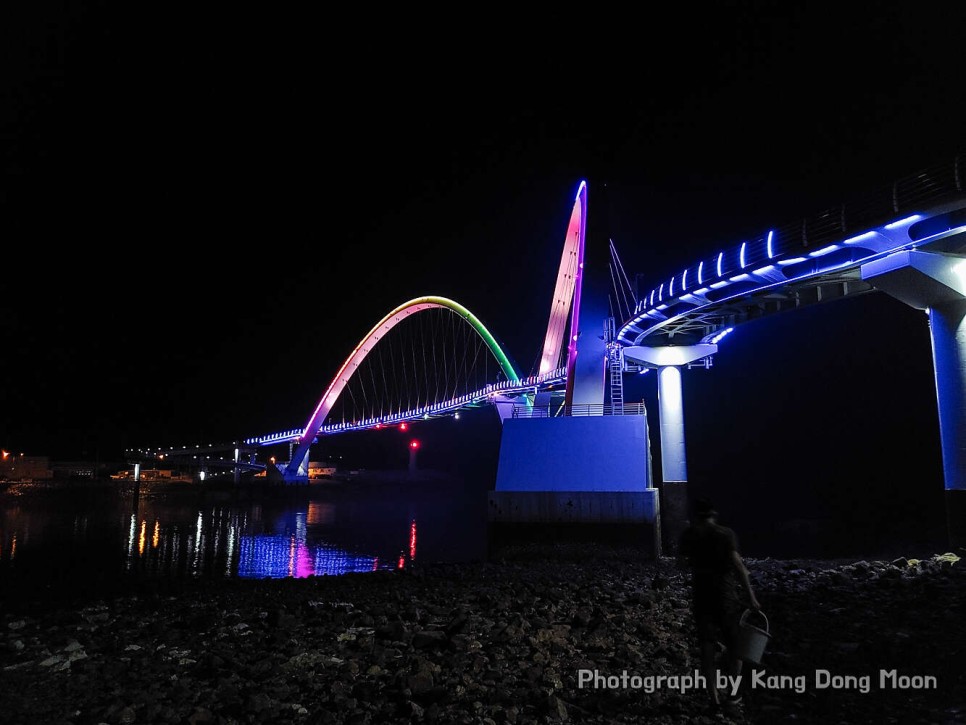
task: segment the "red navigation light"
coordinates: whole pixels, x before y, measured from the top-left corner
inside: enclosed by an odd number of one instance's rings
[[[412,440],[409,445],[410,448],[415,450],[419,448],[420,444],[418,440]]]
[[[382,423],[378,423],[375,425],[375,429],[379,429],[383,428],[383,424]]]
[[[408,423],[406,422],[401,422],[399,428],[402,432],[408,430]]]

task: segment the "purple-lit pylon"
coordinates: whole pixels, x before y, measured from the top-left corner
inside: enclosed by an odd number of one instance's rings
[[[587,203],[587,185],[583,180],[579,186],[567,229],[563,251],[556,281],[551,309],[539,370],[540,375],[558,367],[566,321],[570,316],[570,330],[567,342],[567,379],[565,405],[572,405],[574,385],[574,368],[576,363],[580,302],[583,273]]]

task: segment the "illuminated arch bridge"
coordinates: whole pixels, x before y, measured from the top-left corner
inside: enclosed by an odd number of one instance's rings
[[[282,472],[287,481],[306,479],[309,448],[321,436],[378,428],[403,422],[458,415],[459,410],[494,405],[504,416],[515,403],[530,406],[538,394],[547,394],[561,402],[571,402],[583,260],[586,211],[586,183],[580,183],[571,213],[539,366],[534,374],[523,376],[494,336],[474,314],[454,300],[437,296],[417,297],[397,306],[374,325],[342,364],[303,427],[252,437],[228,444],[140,450],[131,458],[190,457],[213,467],[264,469],[267,464],[255,462],[252,452],[256,447],[291,444],[291,457]]]
[[[722,339],[742,322],[811,304],[881,290],[929,314],[936,377],[944,474],[951,519],[959,521],[966,541],[966,338],[966,157],[962,153],[950,161],[931,167],[857,200],[784,225],[695,261],[642,295],[631,288],[611,244],[613,294],[608,315],[600,300],[589,300],[583,315],[593,330],[603,320],[604,335],[580,335],[581,293],[584,265],[587,187],[581,183],[571,212],[540,361],[535,373],[524,378],[487,328],[462,305],[442,297],[417,297],[388,312],[362,339],[343,364],[317,404],[305,426],[220,446],[138,451],[147,457],[171,454],[212,460],[212,452],[234,449],[228,460],[238,471],[246,454],[260,446],[290,443],[293,452],[282,473],[288,481],[305,479],[309,447],[321,436],[443,416],[481,405],[512,406],[514,402],[557,410],[588,404],[623,412],[622,374],[657,369],[663,494],[687,480],[680,370],[684,366],[709,364]],[[577,365],[578,338],[583,352]],[[590,314],[597,304],[601,315]]]
[[[475,315],[455,301],[441,297],[426,296],[411,300],[397,307],[381,319],[359,343],[336,374],[298,438],[291,464],[302,466],[315,435],[378,427],[392,423],[453,413],[462,408],[491,402],[499,395],[523,394],[538,385],[560,383],[563,374],[559,371],[523,380],[497,341]],[[288,476],[300,476],[306,473],[290,469]],[[503,382],[489,383],[498,374],[504,378]],[[499,369],[491,370],[491,357]]]
[[[200,458],[209,466],[265,468],[265,463],[246,463],[243,456],[258,447],[293,444],[292,458],[304,470],[291,472],[292,478],[305,478],[308,449],[321,436],[381,428],[405,422],[456,416],[464,409],[529,403],[539,391],[562,391],[567,376],[564,365],[540,374],[522,377],[501,346],[477,317],[459,303],[443,297],[427,296],[406,301],[382,318],[358,344],[335,375],[305,427],[250,437],[231,444],[156,449],[148,452],[153,456]],[[233,449],[235,455],[211,457],[213,453]]]

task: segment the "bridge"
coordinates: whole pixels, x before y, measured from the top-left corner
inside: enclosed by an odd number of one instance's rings
[[[588,189],[584,181],[579,185],[566,233],[539,365],[525,376],[481,320],[455,300],[427,295],[402,303],[376,322],[346,359],[320,397],[304,425],[226,443],[128,451],[133,461],[191,457],[207,466],[231,471],[275,469],[288,482],[306,481],[310,447],[322,437],[460,414],[471,407],[494,406],[505,426],[508,419],[569,418],[580,412],[599,418],[644,416],[640,406],[623,405],[623,376],[630,372],[656,370],[660,421],[662,517],[672,530],[686,521],[687,475],[681,369],[699,364],[708,367],[727,334],[746,321],[857,295],[883,292],[928,313],[933,346],[950,538],[961,540],[966,518],[966,159],[962,154],[836,207],[762,231],[760,235],[725,246],[643,292],[629,283],[612,240],[608,300],[582,299],[584,273],[601,275],[601,271],[584,269]],[[288,462],[256,461],[259,447],[289,444]],[[614,484],[598,491],[637,490],[639,482]],[[503,489],[522,493],[535,485],[528,483]],[[642,473],[647,490],[653,488],[649,469]]]
[[[379,320],[359,342],[336,373],[304,426],[220,443],[132,449],[126,451],[138,477],[141,465],[167,460],[187,462],[199,468],[202,480],[211,472],[232,471],[236,479],[243,470],[278,470],[287,482],[302,482],[307,479],[309,449],[322,436],[401,425],[410,421],[456,416],[463,410],[493,405],[505,417],[511,415],[516,404],[531,410],[536,400],[548,408],[550,399],[572,402],[585,234],[587,186],[581,182],[575,200],[565,240],[539,366],[532,374],[524,376],[480,319],[457,301],[437,296],[422,296],[402,303]],[[258,448],[289,443],[290,461],[256,461]]]

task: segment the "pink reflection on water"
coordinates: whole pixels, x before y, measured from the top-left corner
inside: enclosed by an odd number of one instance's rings
[[[304,578],[315,574],[315,564],[311,549],[304,540],[298,542],[297,548],[295,572],[294,576],[297,578]]]

